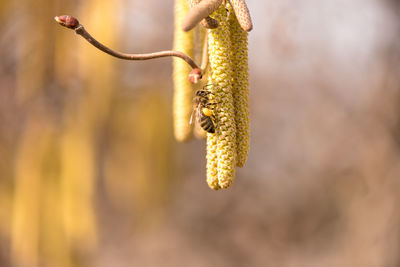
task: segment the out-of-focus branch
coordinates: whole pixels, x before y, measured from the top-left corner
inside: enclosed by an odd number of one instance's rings
[[[186,62],[191,66],[193,70],[200,69],[196,63],[189,56],[182,52],[170,50],[166,51],[161,51],[152,53],[138,54],[129,54],[115,51],[107,47],[99,42],[89,34],[76,18],[71,16],[63,15],[61,16],[56,16],[55,19],[59,24],[63,26],[74,30],[78,34],[84,38],[91,44],[102,51],[110,55],[121,59],[130,60],[145,60],[164,57],[178,57],[182,59]]]
[[[204,72],[205,74],[206,69],[208,65],[208,56],[209,58],[208,51],[208,31],[205,35],[204,42],[202,50],[201,68],[203,74]]]

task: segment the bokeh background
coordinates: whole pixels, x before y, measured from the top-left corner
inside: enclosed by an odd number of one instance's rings
[[[255,28],[249,35],[251,148],[247,165],[237,171],[236,181],[231,189],[217,192],[210,190],[205,181],[205,140],[193,140],[182,144],[174,141],[172,127],[172,60],[164,58],[141,62],[125,62],[101,53],[70,30],[60,27],[53,19],[55,15],[67,14],[76,16],[89,32],[103,43],[118,50],[135,53],[171,49],[173,33],[173,1],[137,0],[107,1],[103,0],[0,0],[0,266],[31,267],[181,266],[370,267],[400,267],[400,123],[400,36],[400,2],[396,0],[344,0],[328,1],[314,0],[248,1]]]

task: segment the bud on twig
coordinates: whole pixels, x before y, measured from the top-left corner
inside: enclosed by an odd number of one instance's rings
[[[60,16],[56,16],[55,19],[59,24],[65,27],[72,29],[76,29],[79,25],[79,21],[74,17],[66,15],[62,15]]]
[[[147,60],[156,58],[169,57],[178,57],[184,60],[188,64],[190,65],[192,69],[199,68],[197,64],[193,60],[193,59],[186,54],[182,52],[178,51],[170,51],[172,50],[164,51],[160,51],[152,53],[138,54],[129,54],[115,51],[107,47],[99,42],[87,32],[83,26],[79,22],[76,18],[66,15],[56,16],[55,19],[59,24],[63,26],[74,30],[78,34],[84,38],[91,44],[102,51],[110,55],[121,59],[130,60]]]
[[[201,78],[202,78],[201,69],[197,68],[193,69],[192,70],[189,74],[189,81],[194,84],[198,83]]]

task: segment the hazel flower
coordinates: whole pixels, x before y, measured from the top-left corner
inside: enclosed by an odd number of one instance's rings
[[[248,33],[240,26],[235,14],[234,13],[230,13],[229,21],[230,25],[231,51],[231,58],[233,69],[233,74],[232,87],[235,110],[235,117],[237,132],[236,130],[237,156],[237,166],[242,167],[245,165],[249,149],[249,89],[248,66]]]
[[[206,156],[207,162],[207,183],[209,187],[215,190],[217,190],[221,188],[218,181],[218,157],[217,153],[218,145],[218,139],[215,133],[214,135],[207,134],[207,152]]]
[[[183,60],[174,60],[174,82],[175,90],[173,102],[175,129],[175,136],[178,141],[187,140],[191,135],[193,127],[189,123],[192,110],[193,88],[187,79],[188,72],[190,82],[197,83],[203,77],[203,73],[208,76],[211,94],[209,96],[215,105],[211,114],[213,123],[215,127],[215,133],[207,133],[207,182],[212,189],[228,188],[232,184],[235,177],[236,165],[240,167],[245,164],[249,148],[248,73],[247,32],[253,27],[248,9],[245,0],[189,0],[192,8],[189,10],[188,0],[175,0],[175,24],[174,47],[176,51],[169,50],[143,54],[129,54],[116,51],[105,46],[92,37],[75,18],[68,16],[59,16],[55,18],[58,23],[73,30],[84,38],[95,47],[112,56],[127,60],[146,60],[156,58],[172,56]],[[213,28],[209,21],[219,24],[217,28],[208,30],[208,41],[203,42],[209,46],[202,51],[209,51],[203,54],[201,68],[192,59],[194,52],[194,36],[193,32],[184,33],[181,29],[188,31],[201,22],[210,24],[205,27]]]
[[[173,80],[174,86],[173,107],[174,129],[174,134],[177,141],[184,141],[190,138],[192,133],[192,125],[189,124],[190,117],[192,110],[193,89],[192,84],[187,80],[187,74],[192,70],[186,63],[179,59],[173,59]],[[174,43],[174,50],[181,51],[189,56],[193,56],[193,31],[189,32],[183,32],[181,29],[183,20],[189,10],[187,0],[175,0],[175,20]]]
[[[215,18],[220,24],[218,28],[209,30],[208,40],[209,54],[209,63],[211,71],[212,94],[218,104],[216,110],[216,117],[217,129],[215,134],[208,134],[207,143],[207,181],[211,188],[215,189],[215,182],[218,178],[219,187],[226,188],[232,184],[235,175],[236,155],[236,129],[234,103],[232,93],[232,66],[230,57],[231,45],[226,8],[222,4],[215,13]]]

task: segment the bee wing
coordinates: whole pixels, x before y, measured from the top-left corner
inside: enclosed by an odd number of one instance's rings
[[[202,116],[201,110],[202,110],[200,103],[196,109],[195,113],[195,117],[196,117],[198,123],[201,124]]]
[[[194,107],[191,114],[189,123],[190,123],[191,126],[193,123],[193,118],[197,116],[198,116],[198,109],[199,105],[196,105],[196,107]]]
[[[195,111],[194,109],[193,109],[191,114],[189,124],[192,125],[193,123],[193,118]]]

